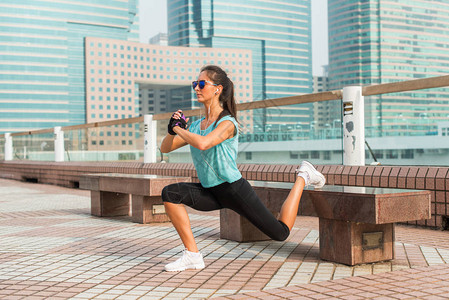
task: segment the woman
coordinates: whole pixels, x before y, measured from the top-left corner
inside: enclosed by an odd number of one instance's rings
[[[192,83],[198,99],[205,109],[205,117],[196,121],[186,130],[186,122],[180,110],[174,113],[168,127],[168,132],[161,145],[161,152],[167,153],[186,145],[190,145],[191,153],[200,183],[183,183],[173,184],[165,187],[162,193],[162,197],[166,211],[185,247],[183,254],[178,260],[165,266],[165,271],[182,271],[188,269],[201,269],[205,267],[202,255],[199,251],[192,232],[188,215],[185,209],[184,204],[201,211],[210,211],[225,208],[231,209],[244,216],[269,237],[275,240],[283,241],[288,237],[295,221],[302,192],[306,184],[321,188],[325,183],[325,178],[308,162],[302,163],[295,183],[281,209],[279,220],[265,207],[248,182],[243,178],[237,167],[236,163],[239,133],[233,83],[220,67],[210,65],[203,68],[197,80]]]

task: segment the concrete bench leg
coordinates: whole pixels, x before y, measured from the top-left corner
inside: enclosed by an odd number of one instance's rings
[[[346,221],[331,220],[323,218],[319,218],[320,259],[351,265],[370,263],[394,259],[394,223],[384,224],[376,224],[358,223]]]
[[[240,242],[248,242],[270,240],[270,238],[263,233],[256,227],[251,223],[244,217],[229,209],[220,209],[220,238]]]
[[[162,200],[161,196],[152,196],[132,195],[132,221],[138,223],[144,224],[151,223],[168,222],[169,220],[168,215],[165,213],[165,209]]]
[[[104,216],[108,217],[115,216],[122,216],[129,215],[129,195],[120,193],[99,191],[91,191],[91,214],[97,216]]]

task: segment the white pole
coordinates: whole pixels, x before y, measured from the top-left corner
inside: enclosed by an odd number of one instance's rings
[[[149,114],[145,115],[144,116],[144,163],[155,163],[156,161],[157,146],[156,139],[157,134],[156,129],[156,121],[153,121],[153,115],[147,115]]]
[[[362,95],[362,88],[358,86],[343,87],[343,153],[344,151],[343,160],[343,164],[355,166],[365,165],[365,141],[364,106],[364,98]]]
[[[13,160],[13,144],[12,137],[10,133],[5,133],[5,140],[4,151],[5,153],[4,160],[7,161]]]
[[[55,158],[55,162],[63,162],[64,160],[64,132],[62,131],[60,126],[56,126],[58,127],[54,127],[54,148]]]

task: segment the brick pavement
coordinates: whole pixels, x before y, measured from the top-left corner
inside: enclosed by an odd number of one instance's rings
[[[350,299],[375,298],[383,299],[422,298],[438,299],[447,297],[449,290],[449,232],[401,226],[396,226],[396,259],[392,261],[351,267],[318,260],[318,219],[310,217],[299,217],[289,239],[284,242],[269,241],[252,243],[238,243],[219,239],[219,216],[217,212],[207,213],[191,212],[191,219],[197,241],[205,257],[206,269],[176,273],[163,272],[163,265],[177,258],[182,250],[182,245],[170,223],[146,225],[132,223],[128,217],[112,218],[90,217],[89,196],[87,191],[0,179],[0,299],[201,299],[206,298],[229,299],[305,299],[333,298]]]

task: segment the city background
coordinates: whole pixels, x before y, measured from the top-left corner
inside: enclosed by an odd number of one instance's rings
[[[131,118],[148,114],[158,114],[199,108],[189,83],[196,78],[201,67],[207,64],[218,64],[228,71],[236,86],[236,99],[241,103],[337,90],[350,86],[365,86],[446,75],[448,71],[449,26],[449,4],[438,1],[345,1],[333,0],[316,2],[308,1],[219,1],[168,0],[163,10],[152,1],[131,1],[73,1],[69,4],[62,1],[7,1],[0,4],[3,12],[0,41],[2,55],[0,59],[0,133],[25,132],[40,129]],[[366,157],[368,162],[375,160],[387,165],[449,165],[448,121],[449,113],[447,88],[430,89],[365,97],[365,129],[367,146]],[[239,162],[291,163],[301,159],[309,159],[317,163],[342,163],[342,102],[337,100],[257,109],[240,112],[241,136]],[[143,126],[127,124],[81,134],[70,133],[66,138],[67,159],[96,159],[98,151],[111,160],[141,159]],[[51,160],[52,134],[43,134],[28,138],[16,138],[14,142],[15,159]],[[161,159],[170,162],[189,161],[188,149],[182,149]],[[143,34],[151,28],[167,31],[154,33],[144,41]],[[166,125],[162,120],[158,125],[159,136],[163,135]],[[157,14],[166,14],[166,18],[151,17],[150,10]],[[94,150],[95,157],[76,154]],[[314,29],[327,26],[327,31]]]
[[[380,299],[393,298],[447,299],[449,274],[449,241],[449,121],[448,92],[449,4],[447,0],[247,0],[154,0],[3,0],[0,7],[0,298],[87,299],[191,299],[340,298]],[[190,85],[205,64],[218,64],[227,70],[235,84],[240,128],[238,168],[275,214],[295,181],[300,160],[307,159],[327,178],[324,190],[306,189],[301,199],[296,220],[286,241],[239,241],[228,239],[226,226],[240,225],[240,229],[252,231],[243,217],[230,221],[228,212],[188,212],[193,233],[207,265],[206,269],[179,273],[163,272],[165,263],[174,261],[185,248],[171,223],[135,224],[152,213],[164,217],[157,194],[168,181],[186,178],[199,183],[187,146],[165,156],[157,148],[165,134],[172,111],[181,107],[192,120],[203,116]],[[383,253],[380,261],[348,265],[320,254],[331,250],[369,260]],[[372,202],[376,208],[358,209],[347,202]],[[329,240],[337,241],[338,246],[326,245]],[[392,253],[392,259],[385,260],[384,253]],[[167,181],[154,185],[155,178]]]

